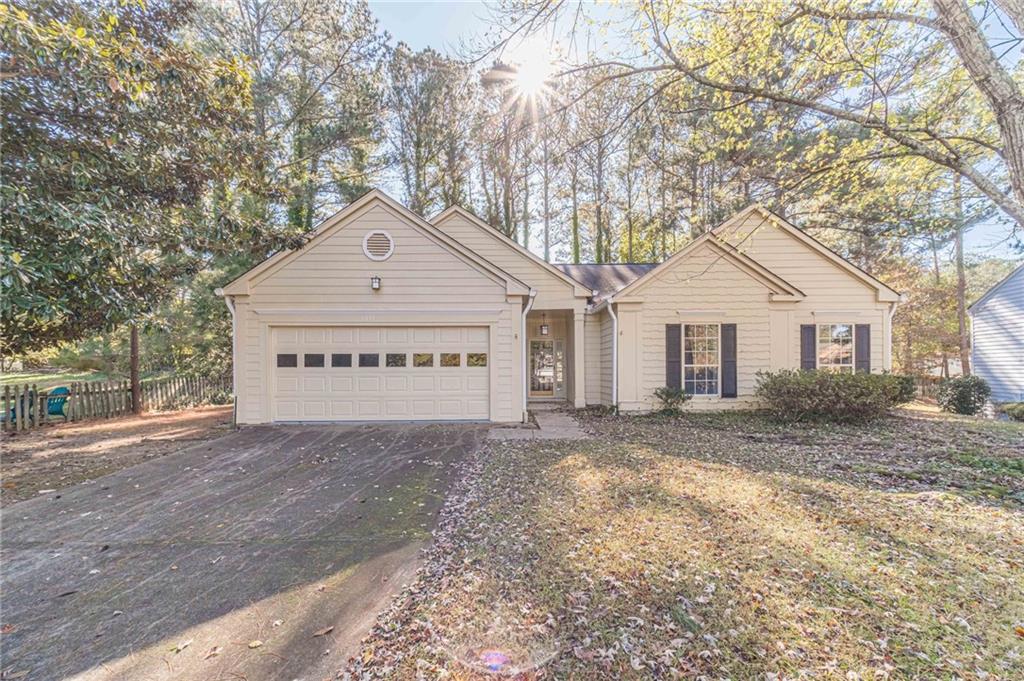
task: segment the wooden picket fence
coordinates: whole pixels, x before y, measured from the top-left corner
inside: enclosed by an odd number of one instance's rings
[[[105,381],[101,382],[74,382],[67,385],[69,393],[63,396],[51,395],[53,388],[40,390],[33,383],[20,386],[4,386],[2,394],[2,430],[7,431],[23,431],[58,422],[70,422],[117,417],[133,413],[131,386],[129,381]],[[231,391],[231,378],[172,377],[160,379],[142,380],[141,385],[142,409],[148,411],[180,409],[206,404],[229,395]],[[61,415],[49,413],[49,401],[66,397]]]

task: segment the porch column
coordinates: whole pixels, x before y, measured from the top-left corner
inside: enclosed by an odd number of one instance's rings
[[[584,313],[576,310],[573,315],[573,402],[575,408],[586,408],[585,383],[585,346]]]

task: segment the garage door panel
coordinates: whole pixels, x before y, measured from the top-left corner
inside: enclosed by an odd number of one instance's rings
[[[321,394],[327,392],[327,376],[305,376],[302,381],[302,388],[303,392]]]
[[[433,344],[437,341],[435,329],[431,328],[413,328],[413,340],[417,343],[422,343]]]
[[[278,376],[276,380],[277,393],[289,393],[293,394],[298,392],[299,381],[298,377],[292,377]]]
[[[335,344],[340,344],[349,345],[353,343],[355,337],[353,328],[336,328],[331,330],[331,341]]]
[[[282,366],[271,356],[272,416],[279,421],[486,419],[490,416],[489,369],[485,366],[467,367],[467,353],[489,353],[489,330],[485,327],[312,327],[272,327],[271,332],[271,353],[297,355],[297,362],[286,357]],[[378,355],[381,363],[376,367],[360,367],[358,360],[361,354]],[[458,354],[459,366],[440,366],[441,354]],[[427,354],[433,358],[432,366],[414,366],[416,354]],[[387,354],[405,356],[405,366],[387,366]],[[306,366],[308,354],[323,356],[323,361],[312,361],[316,366]],[[332,355],[340,356],[332,363]]]
[[[436,377],[432,375],[414,375],[412,378],[412,388],[413,392],[432,392],[436,391]]]
[[[368,328],[362,327],[357,329],[357,341],[360,345],[371,344],[379,344],[381,341],[381,329],[377,328]]]
[[[362,393],[376,393],[380,391],[380,377],[374,376],[360,376],[357,380],[357,392]]]

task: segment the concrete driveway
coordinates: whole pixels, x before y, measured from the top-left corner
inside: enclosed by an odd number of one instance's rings
[[[431,531],[454,464],[479,445],[487,429],[479,426],[257,426],[44,497],[12,505],[2,511],[2,679],[317,679],[328,677],[343,665],[380,610],[417,568],[419,550]]]

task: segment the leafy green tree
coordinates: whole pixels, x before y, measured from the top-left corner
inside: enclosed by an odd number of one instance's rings
[[[0,309],[3,324],[2,353],[7,355],[77,339],[141,316],[167,295],[176,281],[200,267],[195,253],[221,237],[193,218],[195,205],[208,186],[244,166],[250,122],[249,75],[239,60],[206,57],[174,37],[193,8],[176,0],[112,5],[49,0],[28,5],[0,4],[4,152],[0,188],[2,223],[0,277],[4,289]]]

